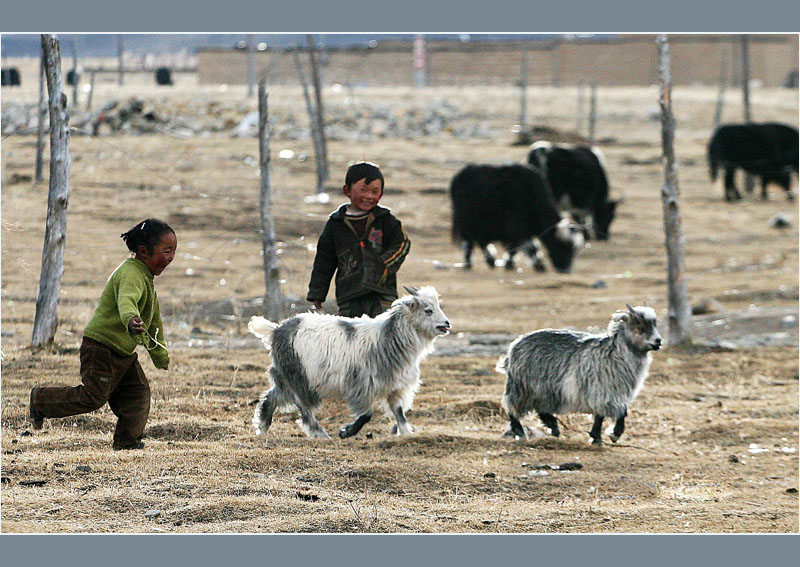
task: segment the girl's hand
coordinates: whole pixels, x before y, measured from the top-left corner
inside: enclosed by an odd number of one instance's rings
[[[144,324],[142,320],[138,316],[134,316],[130,321],[128,327],[130,332],[137,335],[145,333],[146,329]]]

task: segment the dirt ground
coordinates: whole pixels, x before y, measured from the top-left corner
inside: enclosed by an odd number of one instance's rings
[[[512,145],[520,95],[514,87],[326,89],[330,112],[392,110],[421,113],[445,100],[470,120],[479,115],[481,135],[463,136],[453,123],[434,135],[330,140],[330,204],[304,202],[314,189],[316,172],[309,138],[273,137],[271,175],[282,284],[288,309],[301,312],[317,236],[328,213],[343,199],[339,191],[347,164],[364,158],[380,164],[386,176],[385,204],[404,222],[413,248],[399,274],[400,285],[436,285],[454,328],[422,366],[423,383],[409,416],[418,431],[409,437],[392,437],[388,418],[375,419],[353,439],[322,442],[306,439],[291,413],[278,415],[267,439],[256,438],[249,423],[259,393],[267,387],[268,355],[245,329],[264,287],[258,214],[258,150],[256,138],[215,131],[188,136],[159,134],[73,135],[68,233],[55,347],[34,352],[30,348],[47,204],[47,183],[32,184],[35,135],[4,136],[2,150],[2,532],[122,532],[148,533],[337,532],[512,533],[597,532],[798,532],[798,208],[775,187],[764,202],[752,194],[736,205],[723,202],[721,186],[710,183],[704,154],[717,100],[714,89],[686,88],[673,91],[688,290],[693,305],[713,299],[718,311],[695,317],[693,346],[656,351],[647,383],[631,407],[626,434],[617,445],[588,446],[589,415],[562,416],[562,438],[500,439],[506,423],[499,403],[505,380],[493,370],[498,355],[517,334],[548,326],[601,330],[615,310],[644,302],[657,310],[664,336],[667,306],[664,238],[660,190],[663,180],[657,88],[600,88],[597,135],[607,161],[613,196],[623,197],[609,242],[592,242],[579,254],[572,274],[537,273],[523,260],[515,272],[488,268],[478,256],[470,273],[453,266],[463,260],[450,238],[449,179],[468,162],[524,161],[525,147]],[[30,386],[77,383],[80,336],[109,274],[127,255],[119,234],[148,215],[165,218],[176,230],[180,244],[176,261],[156,281],[173,363],[168,372],[157,370],[139,353],[154,392],[144,451],[112,452],[109,445],[115,420],[108,408],[86,415],[46,421],[43,431],[31,431],[25,421]],[[106,84],[96,93],[95,106],[136,96],[150,104],[212,114],[227,105],[240,117],[257,107],[242,88],[201,88],[184,76],[168,91],[130,81],[121,90]],[[529,121],[566,132],[575,130],[576,88],[529,87]],[[797,91],[758,89],[751,94],[755,119],[798,123]],[[277,124],[294,117],[305,125],[302,91],[285,86],[270,90],[270,110]],[[350,418],[342,403],[328,401],[318,417],[329,433]],[[3,103],[36,103],[35,87],[3,90]],[[725,119],[741,117],[738,93],[728,92]],[[791,223],[781,230],[768,226],[776,213]],[[293,150],[293,158],[281,159],[280,150]],[[524,424],[542,429],[533,416]]]

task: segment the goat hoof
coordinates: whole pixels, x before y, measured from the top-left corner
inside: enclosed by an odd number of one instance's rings
[[[415,430],[414,426],[408,423],[405,428],[399,429],[397,425],[398,424],[394,424],[391,429],[391,434],[396,435],[400,435],[413,433]]]
[[[523,440],[527,439],[526,431],[516,431],[510,428],[504,432],[502,437],[507,438]]]
[[[348,437],[351,436],[346,426],[342,426],[338,431],[338,436],[343,439]]]
[[[621,436],[619,436],[612,434],[608,436],[614,444],[615,443],[616,443],[620,437]]]
[[[540,263],[535,263],[533,267],[534,267],[535,271],[541,273],[546,272],[546,268],[544,264]]]
[[[593,445],[602,445],[603,443],[602,439],[598,438],[592,438],[591,443]]]

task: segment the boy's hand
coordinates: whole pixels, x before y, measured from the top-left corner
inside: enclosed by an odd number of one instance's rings
[[[136,334],[136,335],[145,333],[146,328],[142,320],[138,316],[134,316],[130,321],[128,327],[131,333]]]
[[[316,310],[322,310],[322,302],[317,300],[318,301],[313,301],[313,304]]]

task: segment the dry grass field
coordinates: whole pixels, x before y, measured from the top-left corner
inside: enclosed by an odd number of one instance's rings
[[[623,197],[609,242],[592,242],[582,251],[571,274],[535,273],[525,260],[516,272],[488,268],[479,257],[470,273],[451,266],[463,259],[450,238],[449,179],[467,162],[524,161],[526,148],[512,145],[520,95],[513,87],[326,89],[329,115],[391,111],[411,117],[447,100],[468,120],[479,120],[482,136],[457,136],[458,119],[434,135],[330,140],[331,204],[306,203],[316,179],[311,140],[277,135],[271,141],[275,220],[286,305],[302,312],[315,241],[328,213],[343,198],[339,192],[347,164],[364,158],[379,163],[387,176],[384,203],[405,223],[413,249],[399,273],[400,285],[436,285],[455,330],[422,366],[423,383],[409,418],[418,431],[409,437],[392,437],[388,418],[374,419],[355,438],[322,442],[305,438],[291,413],[278,415],[267,439],[254,437],[250,422],[256,398],[267,385],[268,355],[244,325],[264,289],[258,215],[257,139],[215,130],[197,134],[73,135],[68,234],[55,347],[35,352],[29,349],[47,205],[47,183],[32,184],[35,134],[2,137],[2,532],[7,533],[130,533],[378,532],[443,533],[798,532],[798,361],[796,320],[783,329],[774,316],[728,332],[729,347],[709,344],[717,318],[696,327],[695,346],[656,351],[648,381],[631,408],[625,435],[617,445],[588,446],[589,415],[564,416],[561,439],[501,440],[506,421],[499,403],[505,380],[493,370],[504,338],[543,327],[604,328],[615,310],[647,301],[666,321],[666,271],[660,188],[663,181],[657,87],[599,89],[597,130],[615,197]],[[144,451],[114,452],[109,448],[115,419],[107,407],[92,414],[46,421],[43,431],[32,431],[25,421],[30,386],[78,383],[80,337],[109,274],[127,255],[119,234],[148,215],[164,218],[176,229],[180,245],[175,262],[156,281],[172,358],[170,371],[155,370],[143,350],[139,355],[154,392]],[[765,202],[751,195],[737,205],[723,202],[721,186],[709,182],[705,155],[717,95],[712,89],[684,88],[673,91],[688,287],[692,304],[713,298],[731,313],[796,313],[798,298],[798,218],[796,205],[774,188]],[[157,88],[131,78],[123,88],[99,82],[94,105],[138,97],[175,122],[182,114],[235,123],[257,106],[242,88],[201,88],[183,74],[172,89]],[[576,88],[529,87],[529,121],[564,131],[575,130]],[[758,89],[752,95],[754,118],[798,124],[797,91]],[[269,105],[276,128],[293,117],[305,129],[304,102],[300,88],[272,88]],[[343,404],[327,401],[318,417],[329,433],[350,418]],[[36,103],[36,86],[2,90],[2,103]],[[728,92],[725,119],[741,117],[738,93]],[[782,231],[768,226],[769,218],[783,212],[792,223]],[[778,338],[759,348],[746,345],[766,336]],[[557,470],[564,462],[581,464],[577,470]],[[279,158],[280,150],[293,150],[295,158]],[[534,416],[524,423],[541,428]]]

